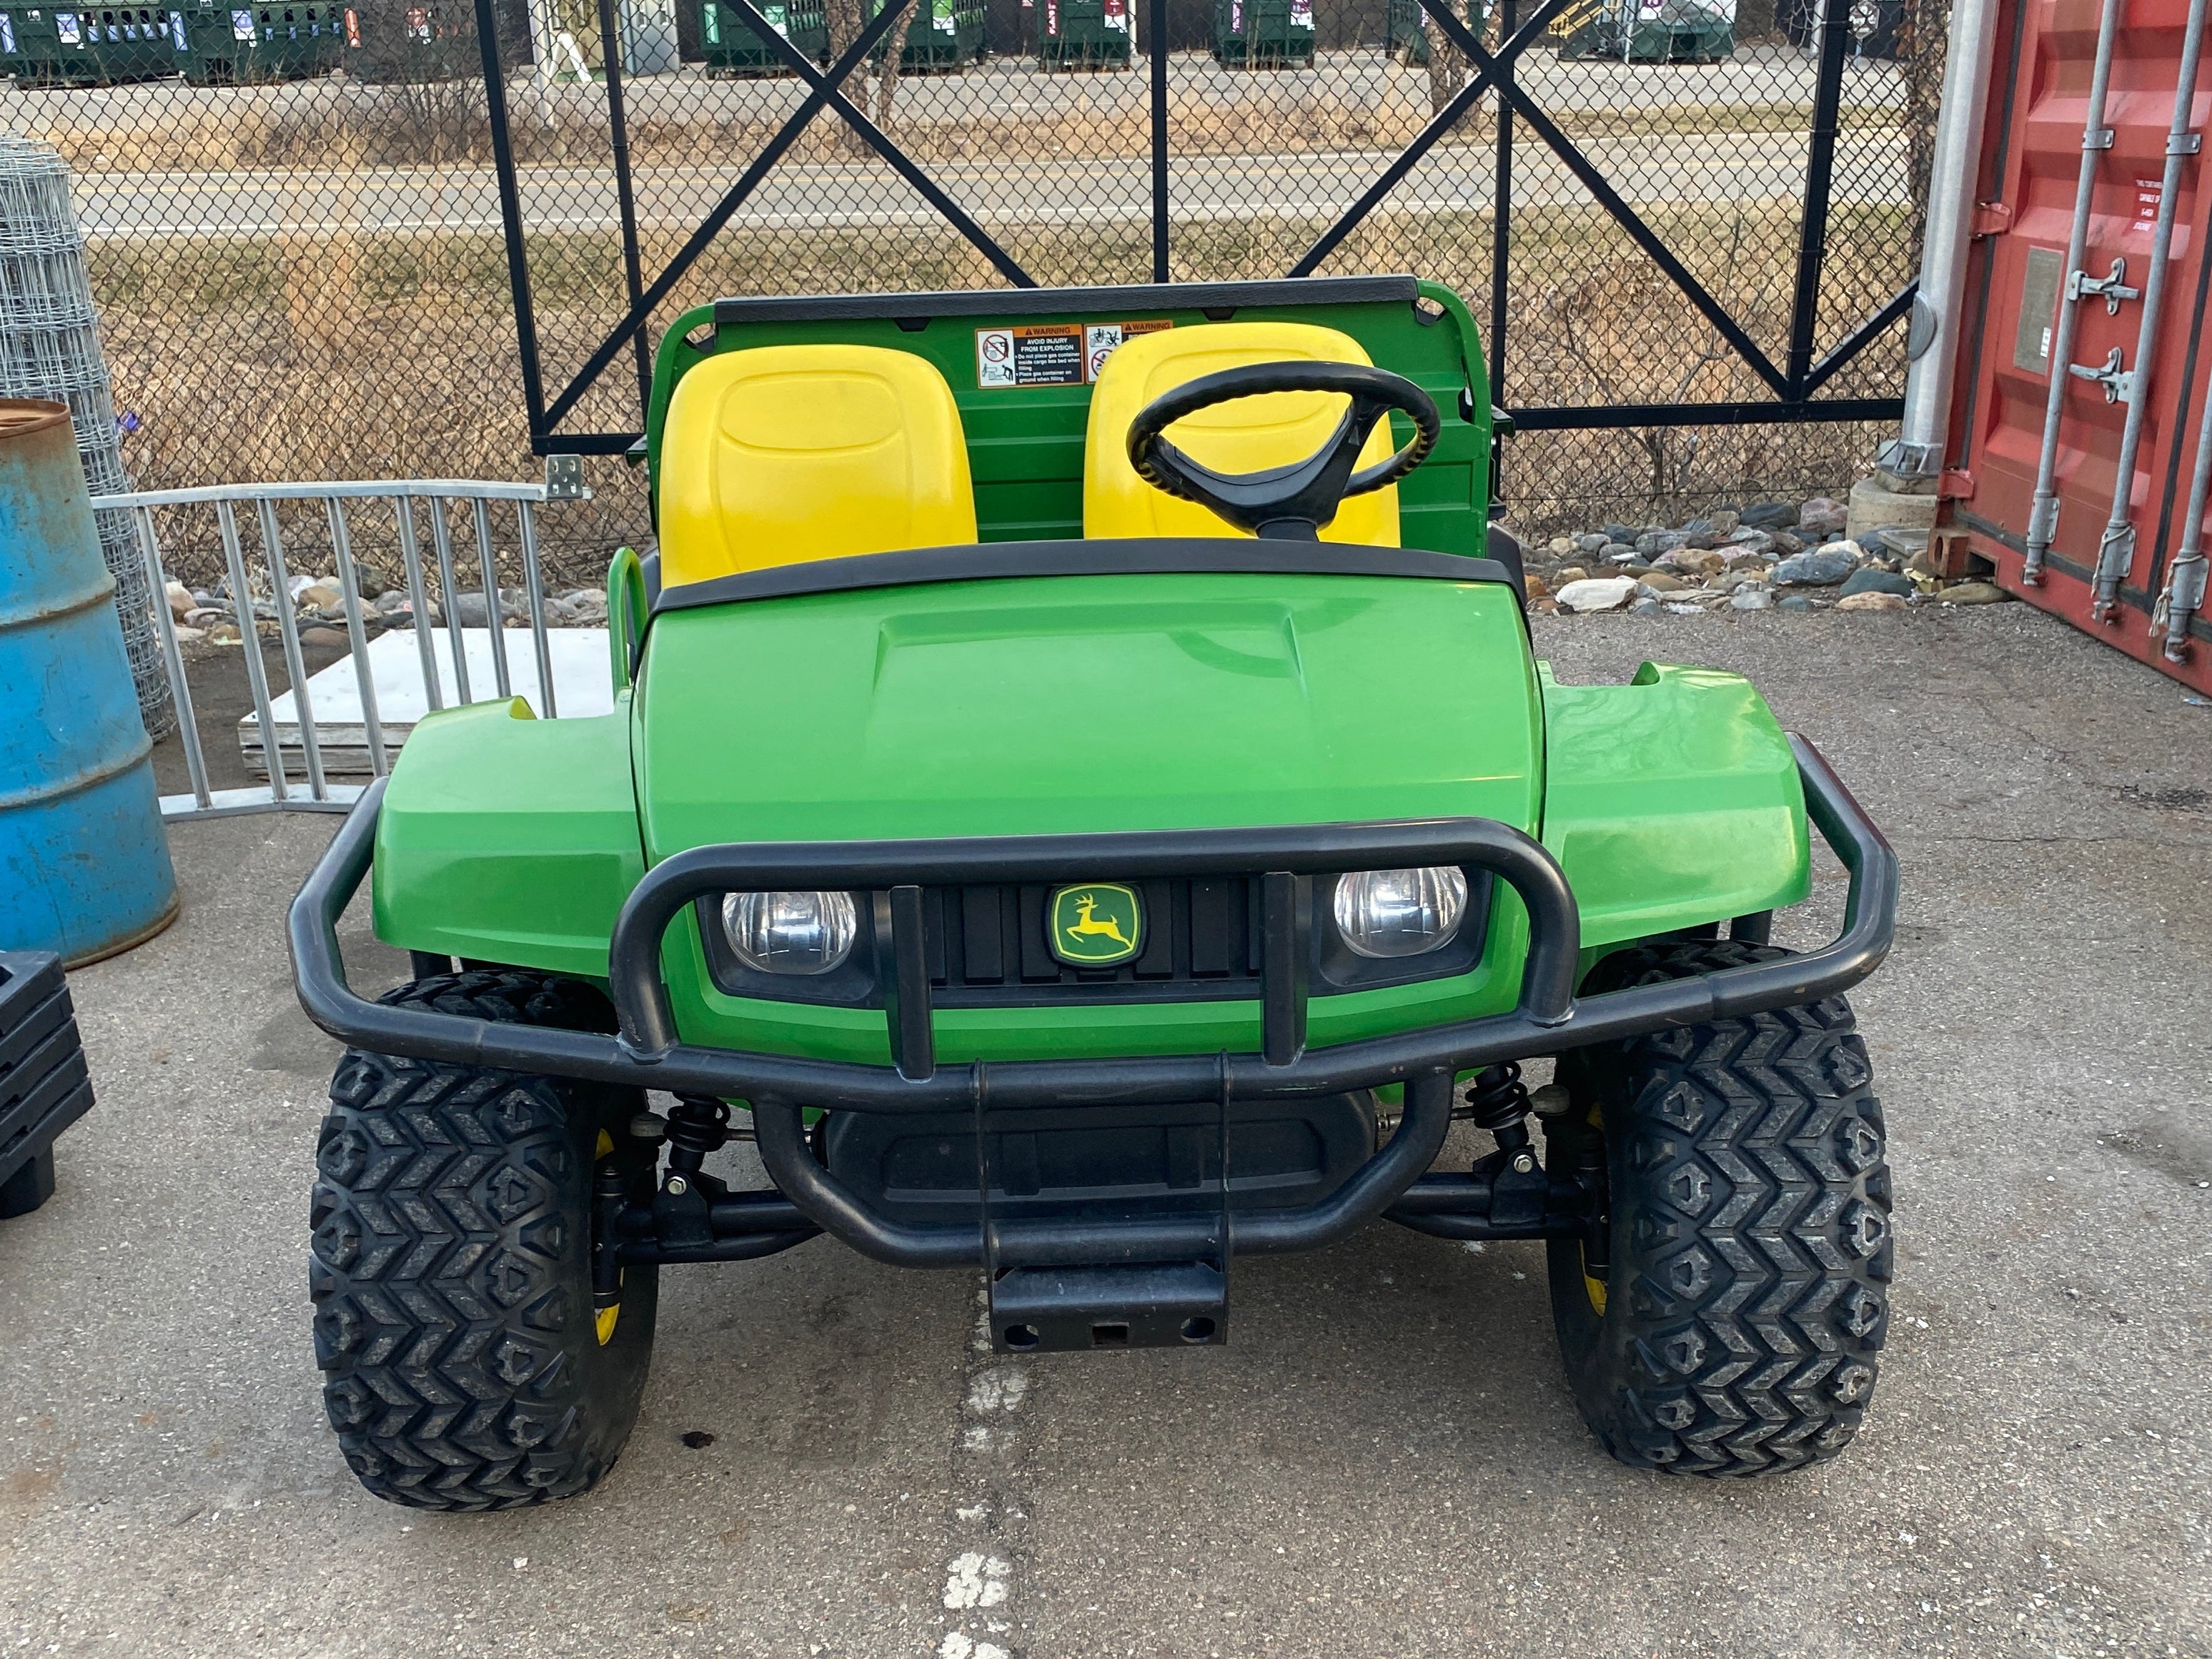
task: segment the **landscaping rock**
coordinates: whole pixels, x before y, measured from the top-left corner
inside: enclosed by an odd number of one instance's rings
[[[203,629],[178,623],[173,629],[174,638],[179,644],[194,642],[204,638],[205,635]]]
[[[1574,538],[1574,546],[1577,551],[1586,556],[1595,557],[1602,556],[1606,552],[1609,538],[1603,533],[1588,533]]]
[[[1617,577],[1574,581],[1563,586],[1557,596],[1561,607],[1580,613],[1615,611],[1627,605],[1637,593],[1638,584],[1633,578]]]
[[[1723,592],[1732,592],[1739,587],[1747,584],[1766,585],[1771,574],[1770,569],[1763,565],[1747,565],[1711,579],[1708,585],[1715,590]]]
[[[318,610],[343,609],[343,594],[335,582],[316,581],[294,590],[295,604],[303,607],[312,607]]]
[[[1952,605],[1984,605],[2006,602],[2012,597],[1995,584],[1982,580],[1972,580],[1942,588],[1936,595],[1941,602]]]
[[[1708,548],[1716,545],[1722,533],[1709,518],[1698,517],[1686,520],[1679,529],[1685,546],[1698,549]]]
[[[1656,614],[1662,609],[1660,601],[1656,599],[1647,597],[1638,599],[1629,606],[1629,614]]]
[[[198,603],[191,591],[180,582],[172,579],[165,584],[165,594],[173,618],[181,620]]]
[[[1732,608],[1738,611],[1756,611],[1771,608],[1774,601],[1771,590],[1765,586],[1746,584],[1738,587],[1730,596],[1729,602]]]
[[[1726,538],[1738,529],[1741,522],[1739,514],[1733,509],[1721,508],[1712,510],[1705,515],[1711,524],[1717,537]]]
[[[1902,611],[1908,608],[1908,599],[1893,592],[1875,590],[1865,590],[1844,596],[1835,607],[1840,611]]]
[[[1663,608],[1670,614],[1688,616],[1705,614],[1705,607],[1700,604],[1692,603],[1675,602],[1667,604]]]
[[[1563,536],[1552,538],[1547,544],[1547,551],[1555,556],[1565,556],[1571,555],[1577,550],[1574,540]]]
[[[1856,553],[1841,550],[1844,544],[1837,544],[1812,551],[1796,554],[1780,562],[1773,568],[1772,580],[1778,586],[1832,586],[1841,584],[1853,573],[1856,563]]]
[[[1540,574],[1531,573],[1526,576],[1526,592],[1528,599],[1531,600],[1549,597],[1553,591]]]
[[[1625,541],[1619,538],[1614,538],[1607,541],[1601,550],[1601,556],[1609,562],[1624,561],[1636,557],[1636,551],[1632,540]]]
[[[1667,593],[1682,591],[1688,584],[1660,570],[1654,569],[1640,578],[1641,586],[1650,592],[1659,593]]]
[[[1750,505],[1741,510],[1740,521],[1743,526],[1769,531],[1790,527],[1799,521],[1799,507],[1788,502],[1771,501]]]
[[[1616,523],[1610,522],[1601,527],[1607,542],[1633,544],[1640,532],[1636,528]]]
[[[1797,612],[1808,612],[1815,609],[1814,603],[1809,596],[1801,592],[1792,592],[1778,597],[1773,608],[1778,611]]]
[[[1686,547],[1662,556],[1657,568],[1671,570],[1689,578],[1699,580],[1724,569],[1727,563],[1722,554],[1715,550]]]
[[[1680,532],[1665,530],[1652,530],[1639,535],[1634,544],[1634,553],[1646,559],[1652,559],[1687,544],[1687,538]]]
[[[485,595],[482,591],[465,590],[454,596],[453,614],[459,625],[465,628],[482,628],[489,625]],[[526,617],[529,613],[521,591],[502,588],[498,591],[501,619],[510,621]]]
[[[1798,532],[1802,535],[1823,540],[1843,534],[1846,527],[1847,511],[1843,504],[1830,498],[1814,497],[1801,504],[1797,518]]]
[[[1589,571],[1579,566],[1568,566],[1557,572],[1553,579],[1553,592],[1556,592],[1567,585],[1589,579]]]
[[[1868,593],[1880,593],[1909,599],[1916,590],[1911,580],[1905,575],[1869,567],[1857,569],[1842,584],[1840,593],[1845,599]]]

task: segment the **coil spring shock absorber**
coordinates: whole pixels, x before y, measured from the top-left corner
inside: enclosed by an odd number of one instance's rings
[[[706,1156],[720,1149],[729,1140],[731,1109],[726,1102],[709,1097],[678,1095],[676,1107],[669,1115],[665,1131],[669,1148],[667,1190],[680,1195],[698,1182]]]
[[[1530,1091],[1522,1081],[1520,1065],[1509,1061],[1483,1068],[1469,1084],[1464,1115],[1478,1127],[1492,1133],[1507,1162],[1517,1174],[1529,1174],[1536,1168],[1527,1119],[1532,1109]]]

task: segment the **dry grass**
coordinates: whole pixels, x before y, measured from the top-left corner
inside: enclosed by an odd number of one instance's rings
[[[138,418],[125,457],[143,487],[277,477],[431,476],[524,477],[532,473],[502,248],[496,236],[416,234],[96,246],[91,258],[120,405]],[[1547,210],[1516,217],[1509,395],[1521,405],[1724,400],[1762,396],[1761,387],[1619,229],[1595,210]],[[1517,523],[1532,531],[1650,514],[1657,503],[1840,486],[1869,445],[1856,428],[1765,428],[1527,434],[1509,446],[1505,489]],[[946,230],[873,228],[811,232],[731,230],[709,251],[684,287],[692,304],[718,294],[921,289],[995,285],[982,257]],[[1705,208],[1654,216],[1655,227],[1778,357],[1798,234],[1794,213]],[[537,319],[555,390],[604,335],[623,293],[619,244],[611,233],[533,237]],[[1487,319],[1488,214],[1382,214],[1356,233],[1330,263],[1336,271],[1413,270],[1455,284]],[[646,533],[645,505],[634,473],[611,461],[592,465],[597,501],[547,515],[545,542],[557,581],[592,581],[611,546]],[[1318,216],[1188,227],[1177,230],[1174,276],[1182,280],[1277,274],[1323,227]],[[1037,229],[1007,237],[1016,255],[1044,283],[1143,280],[1149,260],[1149,228],[1139,223],[1094,230]],[[1838,294],[1887,297],[1897,228],[1888,216],[1864,210],[1838,222],[1829,279]],[[633,428],[636,406],[626,356],[570,422],[578,430]]]

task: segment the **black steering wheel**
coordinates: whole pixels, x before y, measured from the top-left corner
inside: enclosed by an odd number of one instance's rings
[[[1428,393],[1403,376],[1370,367],[1340,362],[1285,361],[1231,368],[1191,380],[1157,398],[1135,416],[1126,444],[1131,465],[1148,483],[1173,496],[1198,502],[1232,525],[1263,538],[1312,541],[1334,519],[1343,499],[1378,489],[1410,472],[1428,456],[1441,434],[1438,410]],[[1162,434],[1171,423],[1217,404],[1287,391],[1340,393],[1351,401],[1334,433],[1311,458],[1292,464],[1233,477],[1206,467],[1168,442]],[[1355,465],[1376,422],[1395,409],[1410,417],[1417,429],[1411,441],[1385,460],[1355,472]]]

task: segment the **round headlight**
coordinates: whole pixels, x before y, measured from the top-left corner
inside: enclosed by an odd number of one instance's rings
[[[1336,927],[1348,947],[1358,955],[1372,958],[1403,957],[1433,951],[1448,943],[1456,931],[1466,908],[1468,889],[1465,874],[1456,867],[1444,866],[1350,872],[1338,878],[1333,905]]]
[[[828,973],[847,960],[857,933],[856,909],[851,894],[842,891],[770,891],[729,893],[722,899],[721,919],[732,950],[746,966],[760,972],[805,975]]]

